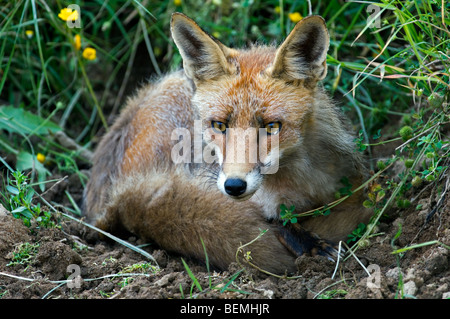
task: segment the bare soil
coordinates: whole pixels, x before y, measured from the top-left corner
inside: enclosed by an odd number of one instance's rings
[[[204,262],[195,260],[185,260],[204,291],[192,286],[193,282],[179,256],[168,253],[151,244],[142,248],[155,258],[160,268],[156,270],[144,266],[152,263],[146,257],[116,242],[94,240],[95,231],[75,221],[59,216],[60,228],[40,228],[33,224],[29,229],[3,209],[0,213],[0,299],[31,299],[35,298],[116,299],[177,299],[193,297],[199,299],[295,299],[330,298],[340,299],[393,298],[450,299],[450,255],[448,250],[438,243],[412,249],[400,254],[392,254],[394,249],[436,240],[449,246],[450,240],[450,209],[449,196],[444,197],[441,206],[436,205],[442,196],[447,175],[440,182],[414,190],[412,205],[407,209],[391,208],[378,226],[378,235],[371,238],[365,247],[355,251],[360,263],[353,257],[340,261],[338,265],[323,258],[303,256],[297,259],[298,273],[296,279],[278,278],[258,272],[250,267],[239,274],[232,284],[226,286],[234,274],[242,269],[236,264],[232,264],[226,272],[207,271]],[[50,200],[58,200],[67,188],[79,200],[83,191],[74,175],[47,193]],[[22,243],[38,244],[34,255],[24,264],[12,264],[13,253]],[[144,244],[134,237],[126,239],[134,245]],[[74,277],[77,273],[82,277],[80,281],[63,282]],[[370,278],[362,264],[373,274]]]

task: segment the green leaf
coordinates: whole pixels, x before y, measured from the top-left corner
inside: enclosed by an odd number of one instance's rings
[[[374,203],[370,200],[366,200],[363,202],[363,206],[366,208],[370,208],[374,206]]]
[[[56,124],[52,122],[47,119],[42,118],[29,112],[22,108],[18,108],[11,106],[4,106],[0,108],[0,130],[3,129],[13,133],[19,133],[26,134],[33,133],[41,135],[45,135],[51,132],[56,132],[62,129]]]
[[[19,207],[15,209],[12,211],[10,212],[13,213],[20,213],[28,208],[25,208],[27,207],[22,206],[20,207]]]
[[[373,136],[372,138],[375,140],[380,138],[381,136],[381,129],[379,129]]]
[[[25,208],[27,207],[22,207],[20,208],[24,208],[24,209],[18,212],[10,212],[13,214],[19,214],[17,215],[22,216],[29,220],[28,221],[34,217],[32,213],[27,209]]]
[[[31,202],[35,192],[34,191],[31,187],[30,189],[29,187],[28,192],[25,197],[25,199],[24,197],[25,202],[29,203]]]
[[[18,195],[19,194],[19,190],[16,188],[12,186],[8,185],[7,187],[6,185],[7,190],[11,193],[15,195]]]

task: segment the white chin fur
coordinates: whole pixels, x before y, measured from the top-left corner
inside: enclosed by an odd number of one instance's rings
[[[224,173],[221,170],[217,179],[217,186],[220,191],[224,194],[228,196],[229,196],[226,192],[224,186],[225,180],[226,182],[226,177]]]
[[[242,195],[238,196],[231,196],[226,193],[224,186],[225,182],[228,177],[221,170],[217,180],[217,185],[219,190],[225,195],[235,200],[240,201],[244,201],[250,199],[253,195],[260,187],[262,183],[263,177],[256,168],[249,173],[245,176],[245,180],[247,184],[247,189]]]

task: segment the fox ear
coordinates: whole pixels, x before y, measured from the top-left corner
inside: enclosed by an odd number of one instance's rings
[[[327,52],[329,45],[329,36],[324,19],[319,16],[309,16],[298,22],[281,46],[277,50],[273,65],[268,71],[273,77],[282,78],[289,81],[306,79],[315,81],[322,80],[326,75],[327,69],[326,60]]]
[[[186,75],[195,81],[202,81],[216,78],[226,74],[230,74],[236,72],[236,67],[226,60],[232,54],[234,50],[228,48],[218,41],[213,38],[200,28],[194,21],[183,14],[179,13],[173,13],[171,21],[171,32],[175,43],[178,48],[183,59],[184,68]]]

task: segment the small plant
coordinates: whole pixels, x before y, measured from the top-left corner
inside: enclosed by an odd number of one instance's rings
[[[280,207],[280,216],[283,221],[283,226],[285,226],[288,222],[293,223],[297,223],[297,220],[298,214],[294,214],[295,206],[292,205],[289,209],[283,204],[281,204]]]
[[[124,277],[118,284],[120,288],[123,288],[129,285],[134,279],[134,278],[130,276],[131,277]]]
[[[5,296],[8,292],[8,290],[7,290],[2,287],[0,287],[0,299],[4,298],[2,297]]]
[[[34,261],[35,255],[37,254],[39,246],[40,246],[39,243],[32,244],[27,242],[17,245],[15,248],[8,256],[12,257],[11,258],[11,263],[10,261],[6,266],[23,265],[27,267],[33,263]]]
[[[99,293],[101,297],[106,298],[110,298],[113,294],[114,293],[109,293],[105,292],[102,290],[100,290]]]
[[[365,141],[364,131],[362,130],[360,130],[357,138],[355,138],[354,142],[356,147],[356,151],[363,152],[367,149],[368,146],[366,142]]]
[[[348,292],[342,289],[336,289],[338,290],[333,290],[327,291],[321,294],[316,298],[318,299],[335,299],[345,297],[345,296]]]
[[[191,288],[190,286],[189,296],[186,296],[181,282],[179,286],[181,297],[182,299],[187,298],[195,298],[201,294],[205,294],[213,290],[219,290],[221,294],[228,291],[237,292],[243,294],[248,294],[248,292],[242,290],[230,288],[231,285],[234,285],[235,280],[240,276],[244,269],[240,269],[230,277],[222,281],[217,284],[213,284],[212,280],[214,275],[211,275],[208,255],[206,251],[206,246],[201,238],[201,242],[204,249],[205,257],[205,261],[208,274],[208,287],[204,288],[200,283],[198,278],[197,278],[183,258],[181,260],[187,273],[192,281]],[[250,254],[246,254],[245,257],[251,259]],[[198,291],[198,293],[194,293],[195,287]],[[229,280],[226,282],[225,284],[225,280]]]
[[[386,190],[382,188],[381,184],[375,183],[369,187],[368,198],[368,199],[363,202],[363,206],[367,208],[375,207],[375,205],[384,199],[386,194]]]
[[[107,258],[102,262],[102,266],[106,266],[109,263],[113,264],[117,262],[117,259],[111,256]]]
[[[33,204],[32,202],[35,192],[32,186],[29,182],[29,178],[19,170],[12,173],[13,178],[11,180],[8,176],[8,184],[6,188],[10,196],[4,195],[6,207],[12,214],[16,218],[21,218],[26,226],[31,226],[31,221],[35,220],[39,226],[46,227],[56,227],[55,223],[52,219],[52,215],[49,211],[42,210],[40,204]]]
[[[122,288],[123,288],[130,284],[134,279],[133,275],[135,275],[138,273],[146,274],[150,273],[155,274],[160,269],[155,266],[149,263],[136,263],[138,264],[133,264],[125,267],[117,274],[120,275],[130,274],[130,276],[126,276],[119,281],[118,285]],[[108,261],[115,263],[117,260],[110,257],[110,260],[105,260],[104,264]]]
[[[359,240],[364,234],[366,230],[367,226],[363,223],[359,223],[357,227],[352,233],[348,235],[347,243],[355,242]]]
[[[128,266],[124,267],[120,273],[120,274],[131,273],[156,273],[160,269],[150,263],[138,263]]]
[[[321,216],[327,216],[332,213],[328,205],[326,205],[328,204],[324,205],[322,209],[318,209],[314,211],[313,215],[314,217]]]

